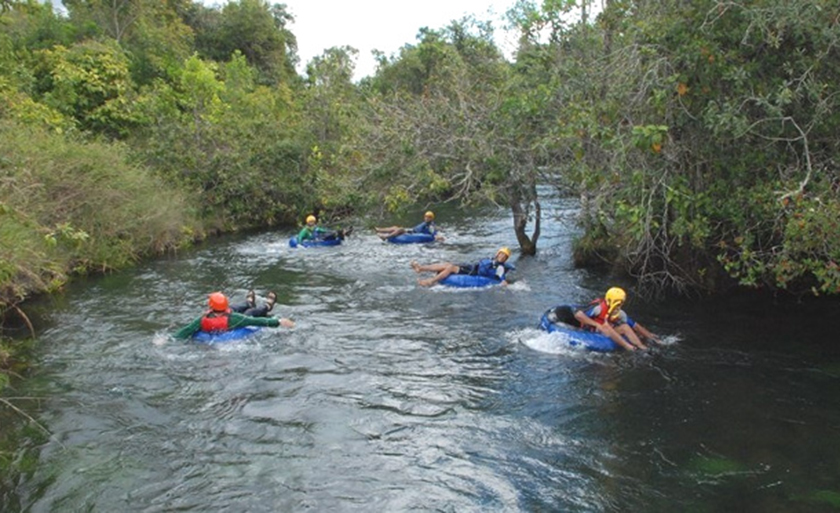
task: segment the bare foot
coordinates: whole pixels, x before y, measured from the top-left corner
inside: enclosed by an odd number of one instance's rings
[[[433,285],[435,283],[433,279],[429,278],[431,279],[420,279],[417,281],[418,285],[425,287],[429,287]]]
[[[283,318],[280,321],[280,326],[287,328],[294,328],[295,324],[294,322],[289,319]]]
[[[411,261],[410,264],[412,268],[416,273],[420,273],[421,272],[419,263],[416,261]]]

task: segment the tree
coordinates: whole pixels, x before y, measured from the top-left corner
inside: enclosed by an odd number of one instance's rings
[[[177,83],[171,85],[159,80],[136,99],[136,109],[143,120],[142,129],[135,132],[131,142],[136,158],[153,168],[174,187],[186,189],[195,197],[200,215],[212,229],[227,230],[250,226],[262,226],[279,221],[292,222],[304,204],[304,172],[306,147],[300,112],[290,89],[282,85],[270,88],[256,83],[257,70],[250,66],[242,55],[235,52],[230,61],[221,64],[204,60],[196,55],[185,61]]]
[[[77,30],[67,19],[56,14],[49,3],[44,4],[33,0],[23,1],[14,1],[7,3],[5,8],[0,8],[0,31],[8,36],[15,49],[19,51],[32,51],[51,47],[56,44],[70,45],[75,41]]]
[[[78,24],[91,23],[98,27],[104,34],[120,43],[143,15],[145,6],[143,0],[64,0],[64,4],[68,9],[73,20]]]
[[[836,224],[829,221],[838,211],[831,162],[836,158],[837,98],[825,93],[838,78],[836,6],[821,1],[732,4],[662,1],[610,2],[598,20],[602,53],[580,53],[581,59],[552,59],[550,67],[568,85],[558,90],[567,107],[554,135],[575,157],[566,168],[572,182],[582,184],[586,232],[577,251],[601,258],[638,278],[651,291],[714,289],[725,283],[727,274],[743,285],[836,294],[840,282],[833,263],[838,257]],[[557,56],[592,43],[593,37],[571,30],[546,46]]]
[[[193,30],[183,22],[182,18],[189,10],[190,0],[166,0],[162,1],[140,0],[64,0],[69,11],[71,21],[80,27],[85,27],[82,32],[96,38],[105,36],[114,40],[126,51],[130,58],[133,77],[138,84],[148,84],[155,78],[164,76],[179,65],[192,52],[193,40]]]
[[[355,110],[359,102],[352,80],[355,58],[359,52],[351,47],[329,48],[320,56],[314,58],[307,66],[306,113],[309,120],[312,133],[322,148],[331,143],[338,143],[347,130],[351,129]]]
[[[34,71],[35,82],[34,89],[35,98],[52,108],[75,120],[80,129],[119,138],[126,135],[126,130],[136,122],[130,107],[133,86],[129,72],[127,56],[114,41],[97,42],[87,41],[67,48],[60,46],[37,52],[38,64]]]
[[[285,4],[270,4],[264,0],[240,0],[228,2],[220,11],[205,8],[194,10],[188,19],[196,33],[196,44],[201,55],[210,59],[221,62],[228,60],[235,51],[241,52],[250,64],[260,71],[259,83],[269,85],[292,82],[298,78],[295,70],[297,45],[295,36],[285,27],[294,19],[286,10]]]
[[[513,214],[515,232],[523,254],[535,254],[540,233],[540,206],[537,194],[538,176],[538,159],[531,154],[532,148],[516,129],[528,125],[519,121],[520,110],[511,83],[510,68],[493,42],[491,25],[468,19],[452,23],[443,31],[420,30],[418,46],[405,46],[393,62],[381,62],[377,75],[365,85],[382,94],[371,102],[373,125],[360,144],[371,157],[373,165],[368,174],[373,180],[388,179],[382,203],[392,210],[412,199],[442,197],[467,203],[488,201],[509,206]],[[534,222],[534,231],[529,235],[526,230],[530,222]]]

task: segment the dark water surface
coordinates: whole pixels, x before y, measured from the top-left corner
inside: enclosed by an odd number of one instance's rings
[[[605,277],[571,267],[572,222],[547,221],[537,258],[514,259],[517,282],[507,288],[473,291],[419,288],[409,261],[468,261],[492,255],[500,245],[516,246],[505,211],[452,220],[438,215],[448,241],[431,246],[385,244],[361,228],[340,248],[292,249],[286,244],[291,232],[265,233],[228,239],[132,270],[80,283],[44,306],[36,371],[14,394],[43,398],[29,412],[51,435],[34,434],[14,458],[29,463],[3,492],[1,504],[6,511],[452,511],[746,511],[840,511],[840,322],[836,305],[759,305],[746,300],[649,303],[632,296],[626,310],[669,343],[646,354],[593,354],[565,347],[560,340],[534,329],[543,310],[561,301],[586,301],[612,285]],[[166,334],[200,314],[209,291],[221,289],[240,299],[251,286],[262,295],[274,289],[280,298],[275,314],[296,320],[295,329],[268,329],[245,341],[209,346],[172,340]],[[571,219],[575,204],[559,202],[551,214]]]

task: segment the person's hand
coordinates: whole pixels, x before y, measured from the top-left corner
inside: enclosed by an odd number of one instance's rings
[[[280,321],[280,326],[287,328],[291,328],[295,327],[295,323],[289,319],[283,318]]]

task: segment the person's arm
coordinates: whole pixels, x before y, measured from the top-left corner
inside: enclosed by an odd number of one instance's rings
[[[600,324],[591,319],[583,310],[575,310],[574,317],[583,325],[593,327],[598,332],[606,336],[625,349],[631,351],[637,349],[619,334],[609,323]]]
[[[507,279],[507,268],[502,264],[500,264],[497,271],[497,276],[500,280],[501,285],[504,286],[508,285],[509,283]]]
[[[445,239],[444,235],[441,232],[437,227],[436,224],[432,223],[430,227],[431,235],[433,235],[436,241],[444,241]]]
[[[177,339],[187,339],[200,330],[202,316],[197,318],[189,324],[183,327],[173,334],[173,337]]]
[[[289,328],[293,328],[295,327],[295,323],[291,320],[286,318],[280,318],[279,322],[281,327]]]
[[[654,342],[661,345],[662,343],[661,338],[651,332],[639,323],[637,322],[632,325],[633,330],[641,336],[646,339]]]
[[[407,231],[410,233],[425,234],[432,234],[429,223],[423,222]]]
[[[299,242],[306,240],[310,238],[311,238],[311,232],[308,227],[303,227],[300,231],[297,238]]]
[[[273,317],[253,317],[231,312],[228,319],[228,329],[234,329],[246,326],[259,326],[276,327],[280,326],[280,320]]]
[[[596,329],[597,330],[601,325],[593,320],[582,310],[577,309],[579,310],[575,310],[574,315],[575,319],[583,326],[588,326]]]

